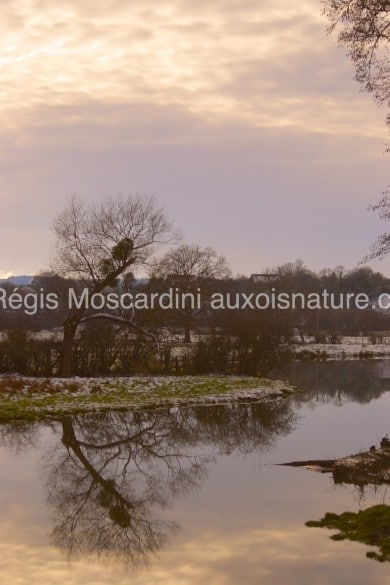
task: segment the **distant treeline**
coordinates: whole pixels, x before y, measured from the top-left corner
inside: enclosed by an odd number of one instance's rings
[[[364,293],[371,299],[376,299],[380,294],[390,292],[390,280],[367,266],[348,271],[341,267],[313,273],[297,260],[251,278],[241,277],[222,279],[184,279],[173,275],[162,278],[138,280],[131,275],[112,283],[103,293],[129,293],[164,294],[173,287],[185,293],[198,294],[201,301],[195,307],[188,303],[183,308],[165,309],[159,307],[137,310],[104,310],[108,317],[88,320],[79,326],[73,349],[73,370],[75,375],[86,376],[104,375],[221,373],[232,374],[265,374],[281,360],[289,358],[288,341],[311,334],[317,341],[336,342],[340,336],[364,334],[380,331],[390,330],[390,315],[374,309],[304,309],[286,310],[241,308],[237,309],[213,309],[210,304],[211,295],[216,292],[226,295],[253,294],[275,290],[288,293],[319,293],[325,289],[331,293]],[[57,308],[43,306],[30,316],[21,310],[0,308],[0,371],[43,376],[59,375],[62,352],[61,328],[69,312],[68,301],[69,288],[81,291],[90,284],[86,281],[69,280],[53,274],[42,274],[34,278],[30,285],[17,288],[20,295],[54,293],[59,300]],[[116,317],[135,325],[125,326],[108,318]],[[6,283],[7,294],[11,294],[16,288]],[[87,318],[99,311],[91,309],[85,313]]]
[[[104,294],[121,293],[160,295],[173,288],[185,293],[199,294],[202,307],[169,310],[158,308],[138,310],[136,317],[137,323],[155,330],[168,329],[177,333],[188,331],[205,333],[214,332],[219,329],[224,333],[226,329],[248,325],[253,326],[262,325],[265,313],[274,312],[272,319],[278,322],[287,336],[293,327],[301,329],[306,335],[315,335],[322,332],[351,335],[378,330],[389,330],[390,316],[380,311],[345,309],[333,310],[321,309],[317,310],[303,309],[276,311],[241,309],[212,310],[208,302],[211,295],[216,292],[232,296],[242,294],[276,291],[286,293],[320,293],[325,290],[336,295],[351,293],[364,293],[371,299],[376,299],[381,293],[390,292],[390,279],[366,266],[347,271],[341,266],[334,269],[324,269],[316,273],[305,267],[301,261],[282,265],[254,278],[239,277],[226,279],[196,279],[192,282],[177,276],[138,280],[129,275],[122,280],[118,280],[105,290]],[[43,274],[35,277],[29,286],[17,287],[9,283],[0,285],[9,294],[16,290],[22,295],[34,292],[38,295],[53,293],[59,299],[58,308],[44,307],[37,310],[36,314],[28,314],[24,311],[0,307],[0,331],[19,329],[27,329],[32,331],[47,330],[62,326],[69,311],[68,300],[68,289],[82,292],[89,282],[76,281],[51,274]]]

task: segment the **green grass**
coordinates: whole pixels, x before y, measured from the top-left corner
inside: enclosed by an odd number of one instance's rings
[[[372,551],[367,552],[366,556],[381,562],[390,561],[390,506],[383,504],[370,507],[357,513],[345,512],[339,515],[332,513],[326,513],[324,517],[318,521],[308,521],[305,526],[314,527],[325,527],[331,529],[337,529],[339,532],[331,536],[332,539],[337,541],[347,539],[378,547],[380,552]]]
[[[284,398],[297,391],[283,382],[253,377],[241,377],[223,376],[217,377],[201,376],[130,378],[87,378],[61,379],[25,378],[18,376],[10,376],[0,379],[0,423],[10,423],[20,421],[32,422],[50,418],[59,418],[67,414],[76,414],[152,406],[165,406],[190,403],[209,403],[234,400]]]

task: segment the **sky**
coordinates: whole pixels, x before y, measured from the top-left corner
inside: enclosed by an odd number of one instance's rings
[[[0,0],[0,166],[1,228],[0,275],[31,274],[47,268],[53,243],[52,220],[63,208],[70,193],[92,202],[108,195],[135,193],[153,195],[189,243],[212,246],[229,259],[234,274],[249,274],[300,258],[312,270],[339,265],[354,268],[387,225],[366,209],[389,184],[386,115],[354,81],[354,68],[334,35],[327,35],[321,0],[213,0],[206,2],[147,0],[128,2],[122,0]],[[371,267],[390,276],[390,260],[369,263]]]

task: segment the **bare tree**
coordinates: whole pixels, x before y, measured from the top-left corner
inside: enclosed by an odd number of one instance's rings
[[[131,194],[126,196],[109,197],[98,203],[86,204],[75,195],[70,198],[65,208],[57,217],[53,223],[53,228],[56,238],[53,262],[56,272],[85,281],[91,290],[91,294],[101,293],[133,265],[144,265],[157,246],[172,241],[173,236],[172,227],[163,210],[158,207],[154,199]],[[85,307],[71,309],[64,323],[62,374],[65,378],[72,374],[72,350],[77,329],[81,322],[93,318],[110,318],[137,329],[133,319],[124,319],[120,316],[112,316],[104,314],[85,316]]]
[[[363,262],[373,259],[382,259],[390,252],[390,233],[385,232],[380,235],[371,247],[368,254],[363,258]],[[378,203],[374,204],[369,207],[370,210],[376,212],[383,221],[390,221],[390,192],[388,191],[383,193],[381,198]]]
[[[338,30],[338,37],[339,43],[347,48],[347,52],[356,67],[356,80],[363,85],[365,90],[371,92],[378,103],[389,103],[390,97],[390,56],[389,52],[390,30],[390,0],[324,0],[324,11],[330,22],[329,31]],[[390,124],[390,115],[386,120]]]
[[[368,92],[372,93],[377,103],[390,105],[390,0],[323,0],[324,6],[324,11],[330,22],[328,29],[330,33],[337,29],[339,44],[347,47],[347,53],[355,65],[356,71],[356,79]],[[363,258],[362,262],[375,258],[382,258],[390,251],[390,234],[384,233],[378,237],[377,241],[372,245],[368,254]],[[390,192],[388,187],[377,204],[370,206],[371,210],[377,212],[381,218],[388,221],[390,217]],[[387,123],[390,127],[390,114],[388,114]]]
[[[193,244],[182,244],[168,252],[158,261],[152,265],[151,275],[156,277],[169,278],[172,283],[179,286],[183,293],[190,293],[196,290],[199,286],[212,279],[226,278],[230,276],[231,272],[227,260],[224,255],[219,255],[214,248],[209,246],[203,247]],[[191,342],[191,323],[194,316],[194,309],[187,305],[182,312],[184,324],[185,342]]]
[[[226,259],[223,255],[219,255],[211,246],[203,247],[193,244],[183,244],[167,252],[161,260],[153,265],[153,275],[164,276],[171,275],[176,277],[180,277],[181,281],[192,282],[194,279],[199,280],[209,278],[224,278],[230,276],[230,269]]]

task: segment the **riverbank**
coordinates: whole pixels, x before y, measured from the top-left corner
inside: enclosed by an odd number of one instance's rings
[[[390,339],[386,337],[383,339],[379,338],[377,342],[373,343],[374,339],[367,337],[343,337],[335,343],[330,342],[324,343],[316,343],[313,339],[308,337],[302,342],[296,339],[294,343],[290,345],[290,349],[296,359],[304,360],[307,359],[317,360],[315,359],[344,360],[369,359],[390,359]]]
[[[282,381],[255,377],[218,376],[145,377],[95,378],[32,378],[16,375],[0,376],[0,423],[31,422],[47,419],[57,419],[67,414],[78,414],[135,408],[176,406],[188,404],[211,404],[241,401],[280,399],[288,397],[299,392],[294,386]]]
[[[303,467],[310,470],[318,471],[322,473],[332,473],[334,484],[345,483],[361,486],[362,487],[369,484],[390,484],[390,444],[388,440],[382,438],[382,442],[387,441],[386,448],[381,448],[371,447],[370,451],[354,454],[338,459],[295,461],[281,464],[294,467]]]

